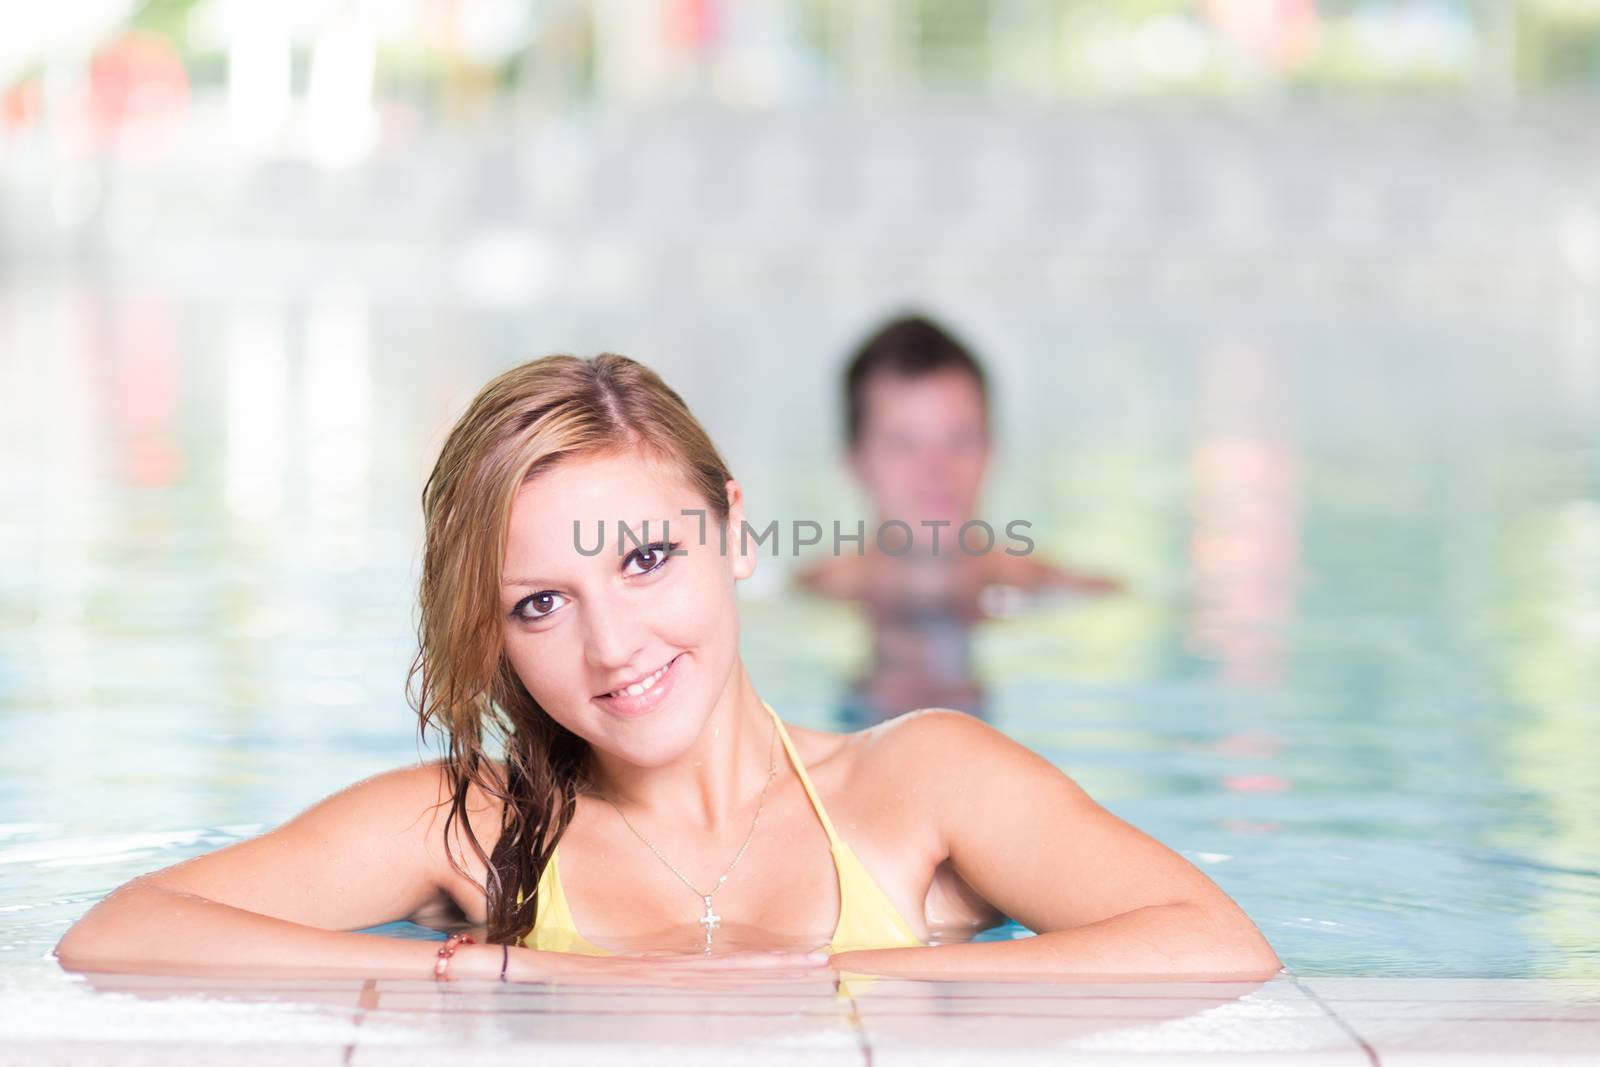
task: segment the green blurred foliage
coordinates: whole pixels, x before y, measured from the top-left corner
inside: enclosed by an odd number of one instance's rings
[[[1475,92],[1487,86],[1518,93],[1600,89],[1600,0],[1306,0],[1310,27],[1302,41],[1279,51],[1261,40],[1262,25],[1252,0],[877,0],[872,10],[846,0],[767,0],[787,13],[790,39],[781,44],[808,54],[830,94],[847,98],[863,86],[861,34],[870,29],[874,70],[889,71],[893,89],[903,95],[990,97],[1022,92],[1037,98],[1135,95],[1210,96],[1273,92]],[[380,92],[419,103],[440,95],[492,95],[535,88],[569,101],[602,91],[595,76],[597,51],[607,46],[605,19],[642,17],[645,1],[621,14],[586,0],[528,0],[535,30],[510,59],[478,63],[429,33],[433,23],[383,34],[378,55]],[[164,36],[180,51],[201,84],[225,78],[225,57],[187,32],[192,19],[213,15],[217,0],[145,0],[128,28]],[[724,28],[741,23],[735,0],[726,0],[716,20]],[[303,66],[311,41],[298,41],[296,63]]]

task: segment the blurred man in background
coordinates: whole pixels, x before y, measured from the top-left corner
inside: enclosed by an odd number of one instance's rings
[[[862,726],[923,706],[951,707],[982,715],[983,693],[971,670],[970,631],[994,593],[1006,591],[1108,594],[1121,588],[1115,579],[1076,571],[1033,557],[1031,540],[1006,542],[983,529],[972,529],[991,451],[987,374],[965,345],[926,316],[907,315],[884,324],[856,352],[844,374],[848,463],[870,497],[876,531],[896,522],[895,533],[866,538],[860,552],[841,552],[799,575],[800,586],[825,596],[858,601],[866,609],[873,633],[873,665],[852,687],[845,717]]]

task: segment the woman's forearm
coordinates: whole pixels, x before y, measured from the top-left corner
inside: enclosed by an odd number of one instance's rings
[[[327,976],[431,978],[438,943],[321,929],[245,910],[193,894],[135,881],[108,895],[67,932],[54,952],[67,970],[208,975],[247,975],[281,977],[311,973]],[[449,974],[455,978],[493,978],[499,975],[501,952],[497,945],[461,945],[450,963]],[[527,971],[532,954],[519,949],[518,970]]]
[[[1282,966],[1265,940],[1248,920],[1218,915],[1188,902],[1141,908],[1080,927],[1047,932],[1019,940],[961,943],[925,948],[894,948],[840,952],[831,958],[832,967],[863,973],[912,978],[1013,978],[1066,977],[1131,979],[1262,980],[1276,974]]]

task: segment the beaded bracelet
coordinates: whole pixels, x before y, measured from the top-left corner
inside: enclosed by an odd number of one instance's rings
[[[459,946],[463,944],[476,944],[475,940],[471,936],[462,934],[452,934],[438,951],[434,967],[434,977],[438,980],[446,980],[448,976],[448,970],[451,959]]]

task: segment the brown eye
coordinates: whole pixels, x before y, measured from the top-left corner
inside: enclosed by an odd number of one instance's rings
[[[555,612],[566,599],[560,594],[549,591],[542,591],[527,596],[517,603],[512,612],[514,617],[529,620],[544,618]]]
[[[624,572],[635,575],[651,573],[664,566],[672,552],[676,550],[681,542],[655,542],[632,551],[624,562]],[[637,571],[630,571],[630,567],[636,562],[640,563],[644,569]]]

